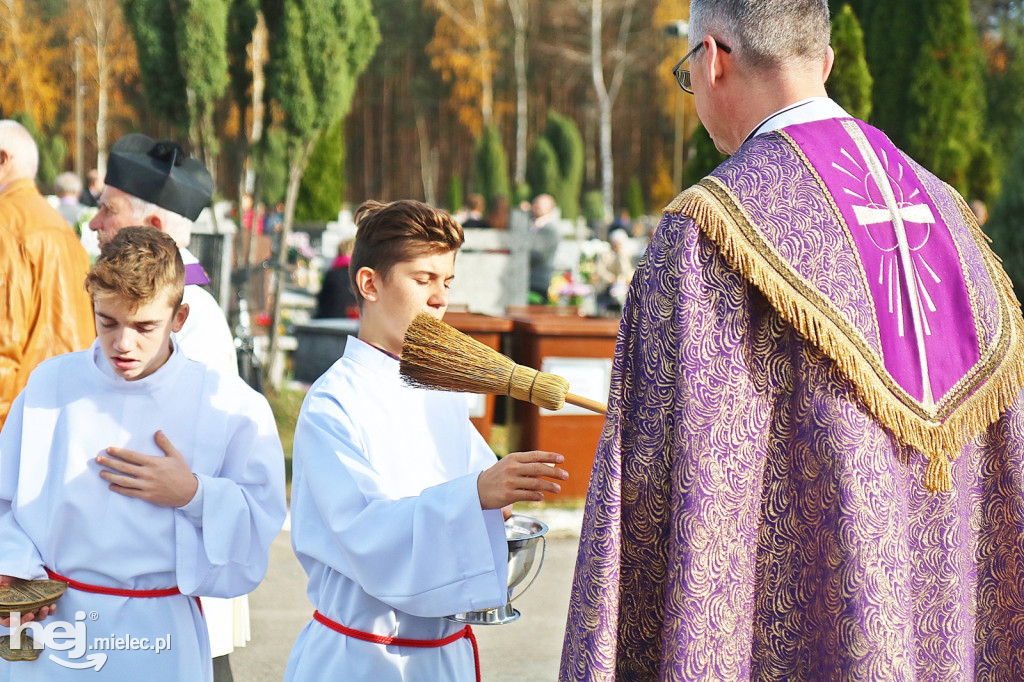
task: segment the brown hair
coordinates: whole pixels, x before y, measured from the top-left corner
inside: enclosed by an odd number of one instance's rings
[[[357,272],[364,267],[371,268],[385,278],[396,264],[424,255],[455,251],[463,245],[464,237],[462,228],[447,212],[414,200],[401,200],[388,203],[373,201],[364,202],[357,210],[354,217],[357,229],[349,270],[350,283],[361,307],[363,301],[356,279]]]
[[[166,296],[176,309],[182,301],[185,277],[185,268],[177,246],[171,237],[155,228],[147,227],[128,227],[119,230],[111,240],[102,247],[100,256],[86,277],[85,286],[90,295],[95,296],[99,293],[109,293],[134,304],[135,308],[154,300],[159,296]]]

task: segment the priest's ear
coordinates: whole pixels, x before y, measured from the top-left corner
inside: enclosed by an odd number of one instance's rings
[[[823,70],[822,83],[827,82],[835,61],[835,54],[832,47],[828,45],[826,53],[826,58]]]
[[[359,293],[364,300],[375,302],[379,300],[379,289],[380,277],[378,273],[371,268],[364,266],[357,271],[355,278],[356,285]]]
[[[173,315],[171,328],[174,333],[180,332],[189,314],[190,309],[188,303],[181,303]]]

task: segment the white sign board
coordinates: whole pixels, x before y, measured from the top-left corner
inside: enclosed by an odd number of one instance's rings
[[[569,383],[569,392],[587,398],[603,403],[607,401],[610,387],[612,360],[608,358],[552,357],[543,358],[541,371],[563,376]],[[566,403],[562,410],[554,411],[541,408],[539,413],[543,416],[592,415],[593,413],[588,410]]]

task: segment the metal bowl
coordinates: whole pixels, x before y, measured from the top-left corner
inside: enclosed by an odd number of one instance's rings
[[[514,515],[505,521],[505,529],[508,548],[508,601],[500,607],[466,612],[451,615],[447,618],[457,622],[475,625],[499,625],[513,622],[521,616],[520,612],[512,607],[511,602],[527,590],[540,572],[546,549],[545,535],[548,531],[547,525],[536,519],[521,515]],[[530,581],[516,596],[513,592],[530,574],[536,562],[537,566]],[[539,545],[542,550],[537,563],[537,551]]]

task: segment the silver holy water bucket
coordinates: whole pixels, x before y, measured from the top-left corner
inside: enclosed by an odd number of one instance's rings
[[[541,569],[546,551],[546,540],[545,535],[548,531],[547,525],[536,519],[521,515],[514,515],[505,521],[505,525],[508,548],[508,601],[500,607],[466,612],[448,616],[449,620],[474,625],[499,625],[513,622],[521,616],[520,612],[512,607],[511,603],[529,589]],[[526,579],[534,565],[537,555],[538,545],[541,549],[539,560],[530,582],[518,594],[513,595],[514,589]]]

